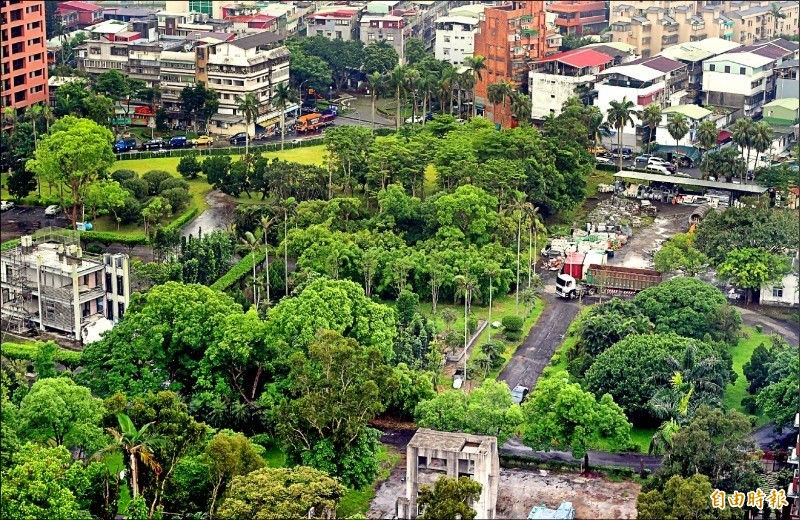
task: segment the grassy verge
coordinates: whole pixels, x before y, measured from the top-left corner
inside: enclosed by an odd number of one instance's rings
[[[761,333],[750,327],[744,327],[744,337],[740,339],[736,346],[732,347],[730,351],[733,363],[733,369],[738,377],[734,384],[729,383],[726,388],[723,398],[723,403],[725,408],[738,410],[743,413],[748,414],[748,413],[741,404],[742,399],[750,395],[747,391],[748,383],[743,373],[743,367],[750,359],[754,350],[763,342],[768,348],[772,342],[771,337],[767,334]],[[756,415],[757,419],[756,427],[760,427],[767,423],[768,420],[761,411]]]
[[[103,460],[112,475],[119,475],[120,472],[125,469],[122,453],[117,452],[106,455]],[[131,499],[130,491],[126,483],[121,483],[120,488],[120,496],[119,494],[117,513],[123,513]]]
[[[379,473],[374,483],[370,486],[366,486],[357,490],[349,490],[347,494],[341,499],[337,509],[337,516],[341,518],[346,518],[352,515],[359,514],[364,514],[369,508],[371,501],[375,498],[377,486],[384,481],[389,478],[391,472],[402,459],[402,454],[394,448],[380,444],[376,457],[379,464]]]

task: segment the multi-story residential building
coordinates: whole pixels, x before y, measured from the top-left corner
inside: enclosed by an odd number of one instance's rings
[[[104,8],[96,4],[73,0],[58,3],[56,14],[60,21],[67,29],[71,31],[85,28],[103,21],[104,17]]]
[[[800,433],[798,433],[797,444],[792,450],[791,454],[787,462],[793,470],[793,474],[792,479],[789,483],[787,489],[787,496],[791,501],[789,512],[791,519],[800,518],[800,441]],[[800,428],[800,413],[795,415],[794,424],[795,429]]]
[[[667,107],[662,110],[662,121],[657,127],[654,139],[659,145],[680,146],[694,146],[696,139],[696,135],[697,129],[702,122],[708,120],[713,120],[713,112],[706,108],[693,104],[681,104]],[[682,115],[686,120],[688,124],[689,130],[685,136],[677,141],[670,135],[667,127],[670,121],[676,114]]]
[[[420,38],[424,43],[426,50],[433,50],[436,38],[437,24],[438,19],[449,15],[451,9],[459,7],[466,2],[459,0],[436,1],[416,0],[412,0],[404,3],[411,5],[412,9],[406,11],[406,18],[407,22],[405,34],[406,38],[413,37]]]
[[[706,104],[728,108],[737,112],[734,117],[752,117],[761,113],[763,105],[775,98],[775,66],[798,58],[798,44],[779,39],[757,45],[741,47],[729,52],[705,60],[703,64],[703,89]]]
[[[245,128],[244,116],[239,112],[237,99],[251,92],[260,103],[260,111],[255,124],[268,124],[280,116],[280,110],[271,102],[277,85],[289,83],[289,62],[290,54],[287,48],[279,45],[280,38],[273,33],[262,32],[218,44],[196,48],[196,81],[204,81],[208,87],[217,91],[219,98],[219,110],[211,119],[214,124],[214,131],[225,134],[233,134],[240,131],[251,131]],[[296,104],[287,108],[287,112],[297,110]]]
[[[798,276],[800,276],[800,260],[795,252],[790,263],[790,271],[786,274],[777,282],[762,287],[760,291],[759,300],[760,304],[791,306],[795,307],[800,305],[800,286],[798,282]],[[790,481],[789,491],[794,491],[793,496],[796,502],[798,493],[797,482],[798,455],[800,454],[800,435],[797,440],[797,446],[792,448],[788,458],[787,463],[793,466],[794,472],[794,489],[792,489],[792,483]],[[787,492],[787,496],[793,495]]]
[[[400,63],[404,63],[405,59],[404,56],[405,36],[404,32],[405,22],[402,17],[389,14],[384,15],[380,14],[363,14],[360,20],[360,39],[366,45],[380,41],[384,41],[396,50],[400,59]]]
[[[636,46],[638,53],[645,57],[657,54],[670,45],[698,41],[708,38],[720,38],[744,44],[751,44],[756,41],[782,34],[795,34],[800,20],[800,4],[794,1],[772,2],[765,0],[736,0],[724,2],[706,0],[694,1],[677,0],[673,2],[611,2],[610,33],[611,40],[629,43]],[[771,11],[774,5],[782,18],[775,19]]]
[[[110,40],[104,37],[94,40],[88,40],[78,54],[78,67],[90,74],[98,75],[114,68],[132,78],[144,80],[150,88],[161,84],[160,59],[163,50],[180,49],[185,42],[181,40],[160,40],[156,43],[138,39],[131,41]]]
[[[44,1],[37,1],[3,0],[0,4],[0,74],[0,107],[5,108],[12,108],[19,111],[30,105],[48,101],[48,78],[44,15]]]
[[[685,64],[662,56],[648,58],[642,58],[617,66],[606,69],[599,74],[602,79],[594,85],[598,92],[596,104],[604,114],[610,106],[610,102],[625,99],[635,102],[635,109],[640,110],[653,102],[664,108],[674,105],[681,104],[686,96],[688,77]],[[623,130],[622,143],[629,146],[639,146],[645,134],[645,128],[636,121],[637,126],[627,125]]]
[[[310,16],[310,22],[307,35],[311,37],[320,35],[330,39],[340,39],[346,41],[358,39],[359,20],[361,9],[357,7],[337,6],[327,10],[320,11]]]
[[[569,35],[575,37],[598,34],[608,26],[608,20],[606,2],[601,0],[594,1],[567,0],[554,2],[545,8],[549,11],[557,15],[556,24],[558,31],[563,35]]]
[[[531,117],[535,120],[541,120],[551,114],[558,116],[565,101],[571,97],[578,97],[587,105],[591,105],[597,93],[594,86],[598,73],[613,65],[614,57],[593,49],[580,48],[545,57],[532,63],[529,75],[529,90],[532,103]]]
[[[490,520],[495,518],[500,474],[498,450],[496,437],[443,432],[419,428],[407,446],[407,457],[406,496],[397,499],[397,519],[415,519],[424,512],[419,509],[417,501],[420,487],[424,485],[432,485],[442,476],[457,478],[465,476],[482,484],[479,498],[469,505],[477,514],[477,518]]]
[[[436,59],[446,61],[456,66],[465,65],[465,59],[473,57],[475,35],[478,30],[479,18],[448,16],[437,18],[434,51]]]
[[[103,16],[105,20],[115,20],[125,22],[131,22],[138,19],[154,18],[157,11],[156,9],[150,9],[135,7],[106,7],[103,11]]]
[[[191,12],[204,14],[215,19],[223,19],[223,9],[229,4],[223,1],[203,0],[169,0],[165,2],[167,10],[176,13],[189,13]]]
[[[478,111],[490,116],[495,121],[511,121],[509,109],[501,105],[495,107],[488,103],[487,89],[490,84],[503,80],[511,82],[518,88],[528,81],[528,63],[539,59],[556,52],[561,43],[561,35],[548,32],[546,15],[542,2],[530,1],[513,1],[507,4],[485,8],[475,39],[474,54],[485,57],[486,69],[476,85],[476,103]]]
[[[76,233],[48,228],[29,236],[23,236],[18,246],[0,254],[0,315],[19,331],[37,328],[41,331],[54,331],[77,339],[82,338],[84,329],[100,318],[118,321],[124,314],[130,300],[129,258],[124,254],[89,255],[81,251]]]
[[[723,53],[728,52],[741,46],[741,44],[719,38],[709,38],[703,40],[671,46],[662,51],[660,55],[686,64],[689,80],[687,88],[688,102],[694,104],[702,103],[702,89],[703,61]]]
[[[183,119],[181,114],[182,110],[181,93],[184,88],[194,86],[196,79],[196,68],[195,51],[178,50],[162,51],[160,57],[160,83],[161,103],[170,116],[169,119]]]
[[[775,67],[776,79],[776,99],[796,99],[800,98],[800,62],[796,59],[787,61]]]
[[[800,99],[796,98],[784,98],[772,101],[764,105],[763,110],[763,120],[773,126],[792,126],[800,123]]]

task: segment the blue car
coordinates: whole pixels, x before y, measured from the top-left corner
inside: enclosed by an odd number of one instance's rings
[[[114,152],[119,153],[136,149],[136,139],[132,137],[128,137],[119,139],[114,145]]]

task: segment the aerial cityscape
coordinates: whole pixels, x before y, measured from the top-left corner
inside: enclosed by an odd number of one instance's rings
[[[152,0],[0,0],[0,518],[14,520],[485,519],[641,519],[800,520],[800,2],[760,0],[320,1]]]

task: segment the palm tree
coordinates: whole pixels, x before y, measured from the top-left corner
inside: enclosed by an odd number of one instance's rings
[[[243,115],[245,119],[246,129],[245,133],[246,135],[245,144],[246,146],[245,155],[249,157],[249,148],[250,124],[255,122],[259,114],[259,101],[252,93],[248,93],[243,96],[237,96],[235,100],[238,106],[237,107],[241,115]]]
[[[285,291],[285,295],[289,296],[288,273],[288,218],[297,204],[295,197],[289,197],[284,200],[280,200],[275,203],[275,210],[283,215],[284,233],[284,252],[285,270],[284,275]]]
[[[635,104],[623,97],[622,101],[611,101],[610,106],[607,110],[607,121],[610,126],[616,129],[618,142],[618,166],[620,171],[622,168],[622,155],[621,150],[622,132],[625,126],[634,124],[634,117],[639,118],[639,112],[634,108]]]
[[[3,121],[4,125],[10,125],[12,128],[12,132],[14,131],[17,120],[17,113],[15,107],[8,106],[3,109]]]
[[[709,119],[700,124],[697,130],[697,141],[700,147],[704,151],[704,155],[717,144],[718,130],[715,123]],[[704,178],[708,176],[707,167],[704,174]]]
[[[510,209],[516,217],[518,226],[517,233],[517,257],[516,276],[515,299],[515,314],[518,316],[520,284],[520,264],[521,254],[520,249],[521,239],[522,221],[526,218],[526,214],[533,211],[531,203],[527,202],[525,193],[519,191],[515,193],[514,201]]]
[[[787,14],[781,12],[781,6],[774,2],[771,5],[771,12],[773,19],[774,29],[772,37],[778,38],[778,20],[787,18]],[[766,17],[761,16],[763,20],[766,20]]]
[[[263,231],[265,251],[265,259],[264,270],[266,278],[266,300],[268,306],[270,301],[269,255],[268,236],[269,230],[276,220],[275,217],[267,218],[269,217],[262,217],[259,221],[261,227]]]
[[[746,159],[746,164],[745,171],[751,166],[749,162],[751,149],[755,132],[755,124],[750,117],[745,117],[737,120],[731,128],[732,138],[739,148],[740,147],[743,153],[745,149],[747,150]],[[742,172],[742,176],[744,176],[744,172]]]
[[[148,423],[137,429],[129,417],[125,414],[119,413],[117,417],[120,429],[107,428],[108,432],[114,437],[115,443],[101,450],[100,454],[121,450],[127,454],[131,473],[131,487],[132,497],[136,498],[139,494],[138,478],[139,474],[139,461],[157,473],[161,473],[161,467],[155,458],[154,450],[163,445],[165,440],[158,435],[149,433],[149,429],[154,423]]]
[[[396,113],[396,129],[399,131],[401,124],[401,98],[406,82],[406,68],[402,66],[398,66],[391,72],[389,80],[391,85],[394,87],[395,91]]]
[[[294,95],[289,86],[288,83],[281,83],[276,86],[272,100],[272,102],[277,104],[280,109],[281,144],[281,150],[284,150],[285,136],[285,117],[286,107],[289,103],[294,102]]]
[[[444,115],[448,97],[452,99],[452,84],[453,86],[452,78],[443,73],[441,78],[437,84],[437,93],[439,100],[440,106],[440,110]]]
[[[492,307],[493,285],[493,279],[497,277],[500,273],[500,266],[495,263],[491,263],[486,270],[486,274],[489,278],[489,294],[488,323],[488,340],[491,341],[492,327]]]
[[[531,204],[525,206],[526,213],[526,217],[529,221],[529,259],[528,288],[531,288],[531,280],[532,274],[535,275],[536,266],[533,257],[533,252],[537,250],[538,244],[537,245],[538,233],[540,224],[539,219],[539,207],[535,207]]]
[[[376,72],[367,76],[367,80],[369,87],[371,95],[371,122],[373,130],[375,129],[375,106],[378,95],[378,89],[382,86],[384,79],[380,73]]]
[[[405,76],[404,87],[406,94],[406,105],[409,92],[412,96],[412,123],[416,123],[416,100],[417,90],[420,84],[421,75],[417,69],[408,69]]]
[[[470,114],[464,112],[461,94],[464,93],[464,102],[467,98],[467,91],[473,92],[476,81],[471,71],[468,70],[458,76],[458,83],[459,87],[458,94],[459,115],[469,118]]]
[[[446,80],[445,85],[449,91],[445,92],[445,96],[448,101],[449,107],[449,114],[453,116],[453,92],[457,87],[458,79],[458,75],[457,70],[451,67],[442,72],[442,78]]]
[[[464,292],[464,380],[467,379],[466,365],[467,361],[468,334],[468,312],[472,296],[472,292],[477,286],[477,281],[472,275],[468,274],[466,275],[456,275],[453,279],[454,283],[459,290]]]
[[[511,101],[511,112],[513,117],[519,122],[529,122],[531,117],[532,106],[530,97],[524,94],[513,92],[510,97]]]
[[[676,141],[675,155],[677,156],[678,146],[679,141],[689,132],[689,121],[683,114],[674,114],[668,122],[667,129],[670,134]],[[676,162],[676,167],[677,165],[677,159]]]
[[[756,164],[759,164],[759,156],[771,148],[773,137],[773,133],[772,129],[768,123],[761,121],[755,125],[754,133],[752,143],[753,149],[757,152],[756,159]],[[755,174],[755,167],[754,169],[753,168]]]
[[[496,125],[497,105],[501,104],[505,104],[506,97],[508,93],[508,88],[506,82],[502,80],[498,81],[498,82],[488,85],[487,90],[487,100],[494,105],[495,109],[493,112],[493,121]],[[501,118],[501,129],[504,122]],[[502,115],[504,120],[504,112]]]
[[[648,126],[649,130],[648,148],[648,152],[651,152],[656,128],[660,123],[662,119],[662,112],[661,107],[657,104],[651,103],[642,110],[641,115],[641,121]]]
[[[259,242],[252,232],[248,231],[239,239],[245,247],[250,250],[252,260],[252,270],[253,292],[254,303],[256,308],[258,308],[260,302],[258,292],[256,286],[256,264],[254,256],[255,252],[259,247]]]
[[[426,116],[429,111],[432,111],[432,101],[431,96],[432,90],[434,90],[438,81],[438,75],[431,73],[423,75],[420,81],[420,85],[423,90],[423,104],[422,108],[423,116]],[[425,125],[427,117],[423,117],[423,126]]]
[[[477,85],[483,78],[482,72],[487,69],[484,56],[479,55],[465,58],[465,64],[474,76],[474,80],[472,98],[472,118],[476,117],[477,113],[476,93]]]

